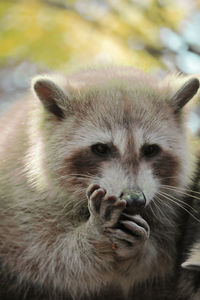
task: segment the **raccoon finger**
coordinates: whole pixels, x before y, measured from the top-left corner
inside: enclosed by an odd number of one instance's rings
[[[122,230],[123,230],[129,234],[134,236],[134,238],[141,239],[141,240],[145,240],[149,238],[150,231],[145,229],[146,228],[142,227],[136,223],[131,221],[126,220],[124,221],[120,221],[120,223],[122,226]]]
[[[93,212],[99,213],[101,205],[102,200],[106,193],[107,192],[103,189],[99,188],[100,189],[95,189],[92,194],[91,194],[89,203],[89,207],[93,213],[95,213]]]
[[[86,195],[88,199],[89,199],[92,194],[95,190],[100,188],[101,187],[97,184],[90,184],[88,188],[87,187]]]
[[[126,204],[126,201],[122,200],[120,200],[115,196],[107,196],[102,203],[100,213],[101,217],[103,218],[105,222],[105,226],[111,227],[117,223],[119,219],[120,215],[124,208]]]
[[[139,226],[144,228],[149,235],[150,233],[150,228],[147,222],[139,215],[130,215],[123,213],[121,216],[120,221],[125,221],[125,220],[134,222],[135,223]]]

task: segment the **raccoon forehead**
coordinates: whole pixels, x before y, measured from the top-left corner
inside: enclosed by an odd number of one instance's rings
[[[98,128],[94,126],[86,126],[78,129],[74,132],[73,139],[67,143],[67,151],[74,151],[74,149],[78,149],[88,147],[97,143],[109,144],[113,144],[118,150],[121,155],[123,155],[132,149],[135,154],[139,152],[142,146],[147,143],[152,144],[156,143],[166,149],[170,149],[173,143],[176,143],[175,140],[173,141],[170,136],[166,134],[165,136],[163,132],[156,131],[154,132],[146,130],[141,127],[133,127],[128,129],[121,127],[115,127],[111,130]]]
[[[140,92],[136,89],[125,90],[118,88],[115,90],[109,90],[100,91],[99,89],[97,93],[87,95],[87,96],[81,100],[74,100],[74,111],[79,113],[76,114],[79,115],[79,119],[83,120],[90,121],[100,127],[115,127],[118,123],[121,127],[128,126],[133,126],[138,124],[145,125],[146,122],[149,127],[149,123],[161,122],[169,114],[171,118],[173,113],[168,106],[166,102],[160,95],[153,93],[148,92],[148,93],[140,90]]]

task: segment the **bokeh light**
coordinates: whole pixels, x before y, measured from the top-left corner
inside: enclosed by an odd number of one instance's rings
[[[95,64],[99,65],[106,64],[131,65],[161,76],[169,72],[180,72],[186,74],[200,73],[200,0],[90,0],[0,0],[0,114],[11,103],[20,97],[29,87],[30,78],[37,73],[56,71],[69,72],[79,67]],[[197,121],[199,114],[197,108],[196,113],[197,118],[192,115],[194,127],[200,125]],[[193,132],[199,132],[196,128]]]

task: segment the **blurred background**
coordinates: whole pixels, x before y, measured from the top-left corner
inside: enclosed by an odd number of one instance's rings
[[[153,73],[162,76],[172,71],[177,71],[185,74],[200,73],[200,0],[20,0],[0,0],[0,114],[11,103],[21,96],[29,87],[31,77],[36,74],[51,71],[70,72],[78,67],[88,65],[113,63],[121,65],[131,65]],[[198,104],[190,114],[188,126],[193,133],[199,136],[200,123],[199,119],[200,109]]]

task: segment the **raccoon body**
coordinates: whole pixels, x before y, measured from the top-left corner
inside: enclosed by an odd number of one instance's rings
[[[13,295],[22,299],[145,299],[172,299],[169,293],[173,290],[177,252],[177,244],[181,234],[182,212],[176,200],[180,198],[180,192],[190,185],[191,166],[181,109],[195,94],[199,87],[199,81],[195,78],[188,81],[175,92],[168,80],[160,81],[135,69],[112,67],[106,69],[82,71],[71,76],[43,77],[35,77],[32,86],[33,93],[24,100],[17,103],[0,121],[0,267],[1,287],[2,299],[12,299]],[[132,195],[139,195],[138,190],[143,200]]]
[[[190,215],[186,214],[184,225],[178,252],[179,253],[179,257],[177,261],[177,276],[176,299],[187,300],[196,300],[200,299],[200,204],[199,200],[200,184],[200,161],[198,157],[198,162],[196,165],[196,171],[193,177],[193,183],[190,190],[187,192],[188,196],[184,201],[185,201],[191,205],[187,208],[190,210]]]

